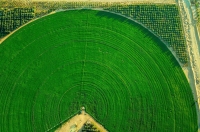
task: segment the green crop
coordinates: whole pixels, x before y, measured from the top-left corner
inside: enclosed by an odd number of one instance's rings
[[[63,12],[56,13],[37,20],[29,24],[17,31],[0,45],[0,131],[3,132],[36,132],[53,131],[65,121],[77,113],[83,105],[86,109],[86,112],[92,116],[110,132],[161,132],[165,131],[182,132],[192,132],[197,131],[197,117],[195,103],[189,84],[180,66],[172,54],[162,42],[150,32],[139,24],[120,16],[102,11],[86,10],[72,10]]]

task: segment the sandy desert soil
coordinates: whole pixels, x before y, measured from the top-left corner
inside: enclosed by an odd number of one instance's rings
[[[197,92],[198,96],[200,93],[199,88],[200,88],[198,83],[196,83],[199,79],[200,71],[200,54],[199,56],[200,50],[200,42],[199,42],[197,29],[193,18],[191,13],[188,0],[183,0],[184,7],[187,15],[188,23],[187,25],[185,24],[189,28],[184,31],[189,32],[189,37],[187,39],[188,45],[188,49],[190,56],[190,60],[191,68],[193,71],[195,82],[196,88],[198,90]]]
[[[82,111],[81,114],[78,114],[73,117],[68,121],[61,126],[62,127],[58,129],[54,132],[80,132],[80,131],[82,128],[84,124],[84,123],[89,122],[95,126],[99,131],[100,129],[100,132],[108,132],[105,128],[94,120],[89,114],[84,111]]]

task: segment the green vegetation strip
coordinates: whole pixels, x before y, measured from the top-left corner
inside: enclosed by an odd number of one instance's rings
[[[84,106],[87,112],[91,115],[108,130],[111,132],[131,132],[136,131],[140,132],[171,131],[192,132],[197,131],[197,118],[195,104],[190,87],[184,74],[181,68],[171,53],[161,41],[144,28],[136,23],[117,15],[101,11],[85,10],[72,10],[70,11],[60,12],[37,20],[22,28],[12,35],[0,45],[0,120],[0,131],[19,132],[44,131],[55,130],[54,126],[56,126],[73,115],[79,109]]]

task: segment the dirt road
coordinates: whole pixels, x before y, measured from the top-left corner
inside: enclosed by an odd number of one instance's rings
[[[190,66],[189,74],[192,75],[193,75],[193,80],[190,81],[190,82],[193,92],[194,97],[197,103],[196,104],[197,109],[198,113],[198,125],[200,129],[200,97],[199,99],[200,95],[200,43],[197,29],[196,22],[193,17],[191,6],[191,4],[189,0],[177,0],[178,5],[179,4],[181,11],[183,23],[184,28],[186,36],[187,45],[188,49],[190,64],[189,68]]]

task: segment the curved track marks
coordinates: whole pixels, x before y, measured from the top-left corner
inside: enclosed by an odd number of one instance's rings
[[[186,78],[178,63],[162,42],[148,31],[141,26],[127,19],[117,15],[105,12],[88,10],[76,10],[72,11],[60,12],[35,21],[24,27],[12,35],[0,45],[0,80],[2,85],[0,87],[0,108],[0,131],[41,131],[54,130],[58,124],[72,116],[80,107],[85,106],[88,113],[110,131],[119,131],[121,132],[125,130],[129,132],[138,131],[195,131],[197,127],[197,120],[194,102],[190,88]]]

